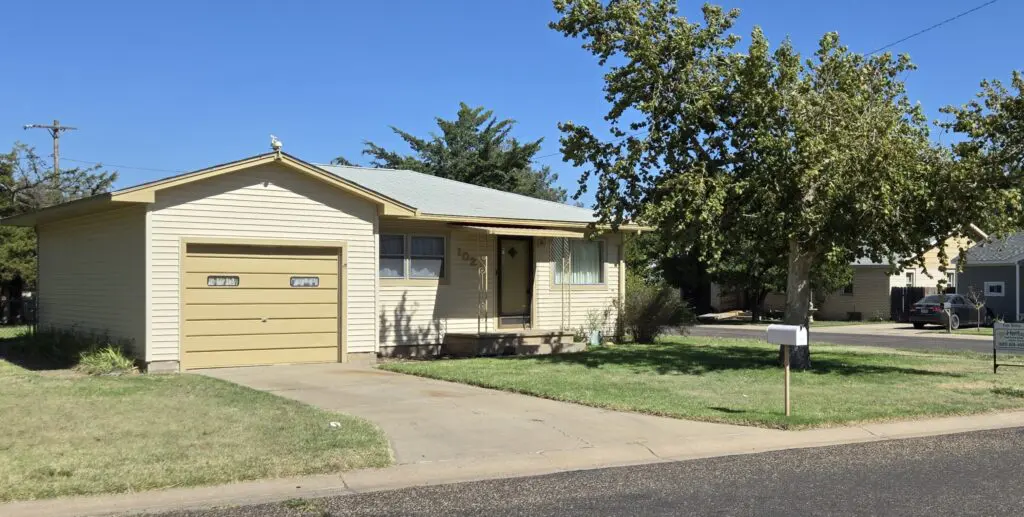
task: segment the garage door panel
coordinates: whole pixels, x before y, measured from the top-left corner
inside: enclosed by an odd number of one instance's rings
[[[189,257],[186,271],[190,272],[212,274],[270,273],[283,273],[297,275],[320,274],[329,274],[338,272],[337,260],[293,259],[246,258]]]
[[[201,320],[219,320],[258,319],[270,315],[275,318],[332,318],[337,316],[338,311],[336,303],[323,303],[279,304],[270,303],[266,304],[230,304],[200,305],[192,304],[184,306],[184,319],[196,321]]]
[[[188,244],[182,267],[183,304],[180,328],[182,339],[182,363],[185,368],[195,368],[305,362],[334,362],[340,360],[339,341],[341,281],[337,248],[265,247],[241,245]],[[317,276],[319,281],[318,287],[291,287],[291,276]],[[238,286],[208,286],[210,275],[238,277]]]
[[[266,322],[259,319],[211,320],[185,321],[184,332],[186,336],[194,336],[207,335],[212,336],[235,335],[268,334],[291,334],[335,332],[339,326],[336,318],[315,318],[281,319],[268,315]]]
[[[337,248],[310,246],[273,246],[249,244],[188,243],[187,252],[189,256],[240,257],[258,256],[263,257],[299,258],[312,257],[331,257],[336,256],[338,252]]]
[[[308,275],[285,273],[235,273],[225,271],[217,273],[185,273],[185,288],[201,288],[228,289],[223,287],[218,288],[208,286],[208,276],[239,276],[239,286],[232,289],[270,288],[291,289],[291,278],[295,276],[315,276],[319,282],[319,287],[307,287],[301,289],[335,289],[339,286],[337,273]]]
[[[337,350],[337,335],[333,332],[326,332],[322,333],[265,334],[241,335],[201,336],[187,336],[190,352],[205,351],[252,350],[279,349],[295,349],[325,347],[332,347]]]
[[[188,368],[210,368],[226,366],[246,366],[267,365],[287,363],[311,363],[334,362],[338,361],[338,351],[336,347],[326,347],[322,348],[282,349],[231,351],[191,352],[188,359]]]
[[[186,289],[186,295],[189,304],[258,304],[265,303],[270,304],[293,303],[328,303],[337,302],[339,292],[335,289],[316,288],[260,289],[245,289],[224,287],[222,288],[202,288]]]

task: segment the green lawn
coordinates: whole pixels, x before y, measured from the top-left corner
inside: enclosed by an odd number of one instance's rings
[[[698,420],[783,428],[798,428],[943,415],[965,414],[1024,407],[1024,371],[1009,368],[993,376],[990,356],[972,353],[935,353],[815,344],[812,348],[813,371],[794,373],[792,381],[793,416],[788,419],[782,414],[782,370],[777,364],[777,348],[758,341],[684,337],[672,338],[658,345],[617,345],[580,353],[545,356],[471,359],[388,363],[380,367],[388,370],[540,396],[592,406]]]
[[[204,485],[273,477],[334,472],[357,468],[386,466],[392,461],[389,446],[383,433],[370,423],[200,375],[141,375],[121,377],[82,377],[68,372],[38,373],[0,359],[0,501]],[[341,428],[329,428],[331,421],[341,422]]]
[[[26,325],[0,325],[0,340],[3,340],[17,338],[25,334],[29,331],[29,327]]]
[[[878,324],[885,323],[893,323],[890,321],[842,321],[825,320],[821,321],[813,321],[810,328],[829,327]],[[724,320],[722,321],[709,321],[702,324],[725,325],[738,325],[759,326],[764,327],[771,324],[778,323],[782,321],[768,320],[764,320],[760,322],[755,322],[743,320]]]

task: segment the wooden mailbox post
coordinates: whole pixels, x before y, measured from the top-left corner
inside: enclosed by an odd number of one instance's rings
[[[787,417],[791,415],[790,390],[790,357],[791,347],[798,346],[808,346],[807,331],[806,327],[795,325],[782,325],[775,324],[767,326],[767,342],[783,346],[784,386],[784,400],[785,414]]]

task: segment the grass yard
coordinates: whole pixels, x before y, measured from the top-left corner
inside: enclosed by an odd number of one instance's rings
[[[4,501],[213,484],[272,477],[334,472],[348,469],[386,466],[392,461],[389,446],[384,434],[369,422],[315,408],[290,400],[199,375],[141,375],[118,377],[85,377],[66,372],[33,372],[0,359],[0,501]],[[338,429],[328,427],[333,420],[343,424]]]
[[[973,353],[922,352],[812,344],[813,371],[794,372],[792,380],[793,416],[788,419],[782,414],[782,370],[777,363],[777,348],[758,341],[674,336],[656,345],[616,345],[575,354],[385,363],[381,369],[539,396],[598,407],[698,420],[781,428],[801,428],[932,416],[965,414],[1024,407],[1024,369],[1005,368],[996,375],[991,374],[991,356]]]
[[[832,327],[860,325],[866,325],[886,323],[893,323],[889,321],[840,321],[826,320],[820,321],[816,320],[811,323],[811,328]],[[724,320],[722,321],[711,321],[705,322],[702,324],[725,325],[740,325],[765,327],[771,324],[778,323],[782,321],[771,320],[767,320],[756,322],[741,320]]]

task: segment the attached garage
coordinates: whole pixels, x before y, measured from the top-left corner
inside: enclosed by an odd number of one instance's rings
[[[621,233],[610,231],[591,232],[592,211],[409,171],[310,164],[280,152],[273,152],[4,219],[1,224],[36,228],[39,246],[38,314],[40,327],[98,334],[125,345],[153,372],[217,367],[373,360],[379,355],[437,355],[450,337],[515,342],[525,350],[564,350],[562,340],[595,314],[604,318],[606,334],[614,331],[614,303],[621,303],[625,287]],[[592,251],[558,255],[561,248]],[[619,227],[637,232],[635,224]],[[509,269],[509,259],[522,267]]]
[[[328,247],[322,243],[294,243],[282,242],[277,245],[184,241],[182,309],[182,368],[198,368],[286,363],[335,362],[345,357],[342,331],[344,299],[343,242]]]

